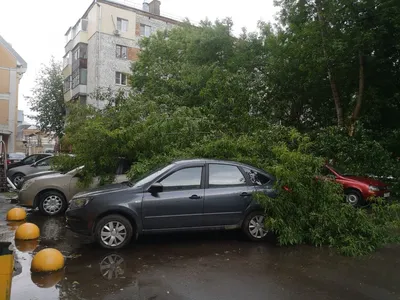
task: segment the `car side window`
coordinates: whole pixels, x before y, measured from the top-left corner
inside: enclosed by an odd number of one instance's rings
[[[231,165],[213,164],[209,164],[209,186],[212,187],[240,186],[246,185],[246,181],[244,176],[238,167]]]
[[[44,166],[49,166],[52,160],[51,158],[47,158],[49,159],[45,159],[37,163],[38,168],[39,167]]]
[[[33,164],[35,161],[37,156],[35,155],[31,155],[33,156],[30,156],[24,159],[23,162],[25,164]]]
[[[255,186],[262,186],[266,184],[272,180],[268,177],[254,170],[247,168],[243,168],[246,173],[248,176],[252,185]]]
[[[163,187],[163,191],[179,190],[196,189],[201,189],[202,167],[189,167],[176,171],[160,181]]]

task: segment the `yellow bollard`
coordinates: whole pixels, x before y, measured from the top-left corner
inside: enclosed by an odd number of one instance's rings
[[[14,266],[14,259],[13,252],[9,248],[11,244],[9,243],[0,243],[0,300],[10,300],[12,278]]]
[[[64,266],[64,257],[61,252],[55,249],[51,248],[47,248],[38,252],[34,257],[31,264],[31,272],[51,272],[61,270]]]
[[[40,235],[40,231],[37,225],[36,225],[32,223],[24,223],[18,227],[15,233],[15,239],[18,240],[33,240],[38,239]]]
[[[26,211],[22,208],[14,208],[10,210],[9,210],[6,217],[7,219],[7,221],[20,221],[25,220],[26,216]]]

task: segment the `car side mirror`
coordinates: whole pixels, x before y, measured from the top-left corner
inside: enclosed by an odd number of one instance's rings
[[[153,184],[149,187],[148,192],[150,192],[152,194],[157,194],[162,192],[163,191],[163,187],[161,183],[155,183]]]

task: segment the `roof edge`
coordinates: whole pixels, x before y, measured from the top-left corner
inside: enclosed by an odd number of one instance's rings
[[[17,62],[17,67],[19,67],[21,66],[26,69],[27,68],[27,64],[25,60],[21,57],[13,47],[0,35],[0,44],[2,45],[16,58]]]

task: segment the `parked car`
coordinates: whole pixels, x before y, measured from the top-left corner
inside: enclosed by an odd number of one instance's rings
[[[35,154],[28,156],[17,162],[16,162],[9,164],[8,164],[7,168],[8,170],[12,169],[16,167],[27,165],[31,165],[36,162],[44,158],[51,156],[51,154],[46,154],[43,153],[39,154]]]
[[[381,197],[386,199],[390,198],[390,191],[388,185],[378,180],[372,178],[348,175],[343,172],[338,170],[338,168],[335,168],[330,165],[325,165],[322,172],[324,176],[333,180],[339,183],[343,186],[346,199],[348,203],[354,206],[362,206],[366,205],[368,200],[372,198]]]
[[[82,166],[66,173],[55,173],[41,176],[25,181],[18,193],[18,201],[21,206],[33,208],[37,208],[45,215],[51,216],[63,213],[67,209],[69,200],[76,194],[84,190],[78,183],[83,166]],[[129,169],[129,166],[120,161],[120,166],[118,167],[115,182],[123,182],[128,180],[126,174]],[[93,188],[98,186],[100,182],[100,178],[96,177],[89,188]]]
[[[8,165],[19,162],[25,158],[27,156],[23,153],[8,153],[7,156],[7,165]]]
[[[44,171],[50,170],[51,168],[51,163],[53,159],[53,156],[48,156],[30,165],[25,165],[17,167],[12,168],[11,170],[7,170],[7,176],[16,187],[20,186],[21,182],[22,181],[24,176]]]
[[[195,159],[174,162],[161,169],[154,171],[135,183],[116,184],[76,195],[70,202],[66,213],[67,227],[78,233],[93,236],[103,248],[114,249],[122,248],[130,242],[132,238],[143,234],[159,232],[191,231],[204,230],[224,230],[241,228],[250,240],[257,241],[264,239],[268,232],[264,225],[264,219],[263,210],[252,197],[253,192],[263,192],[272,197],[277,196],[274,187],[275,179],[271,174],[251,166],[235,162],[212,160]]]
[[[59,171],[55,170],[46,170],[48,171],[43,171],[39,172],[24,176],[16,187],[18,190],[22,188],[23,184],[27,181],[34,178],[42,176],[47,175],[53,174],[60,173]]]

